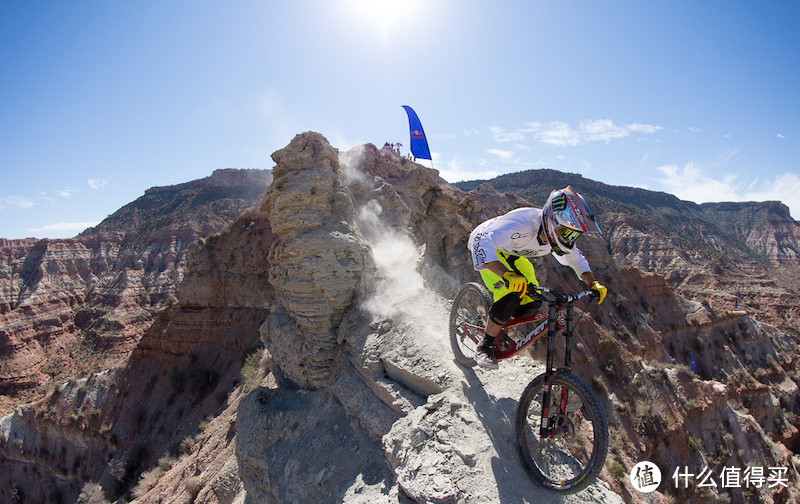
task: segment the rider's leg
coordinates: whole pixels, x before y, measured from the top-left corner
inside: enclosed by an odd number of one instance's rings
[[[476,362],[482,367],[489,369],[495,369],[497,366],[497,361],[495,355],[495,339],[499,333],[502,326],[510,319],[512,314],[520,307],[520,298],[517,292],[511,292],[493,304],[489,311],[487,319],[487,326],[484,335],[483,341],[479,346],[476,352],[475,357]]]
[[[493,340],[499,333],[501,328],[504,323],[499,323],[495,322],[492,318],[489,318],[486,325],[485,334],[485,339],[489,338]]]
[[[493,295],[494,303],[490,309],[483,341],[479,346],[475,358],[479,365],[486,368],[494,369],[498,366],[494,353],[494,341],[501,328],[521,306],[535,301],[527,295],[520,299],[518,293],[509,291],[503,279],[489,270],[481,270],[480,274],[484,283]],[[499,253],[499,258],[506,268],[525,276],[529,283],[538,285],[533,266],[527,258]]]

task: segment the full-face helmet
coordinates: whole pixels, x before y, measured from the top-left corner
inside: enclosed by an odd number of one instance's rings
[[[602,233],[588,204],[583,197],[570,186],[565,188],[553,191],[549,196],[543,208],[543,226],[550,245],[557,254],[563,255],[573,248],[575,242],[583,233],[598,234]]]

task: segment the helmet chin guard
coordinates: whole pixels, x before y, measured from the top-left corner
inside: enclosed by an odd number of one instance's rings
[[[546,236],[556,254],[563,255],[572,249],[577,238],[584,233],[601,235],[602,233],[586,200],[570,186],[555,191],[550,194],[543,208],[543,224]]]

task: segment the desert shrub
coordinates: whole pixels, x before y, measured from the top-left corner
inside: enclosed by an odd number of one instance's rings
[[[134,499],[140,498],[154,488],[160,478],[166,471],[159,465],[141,475],[137,483],[131,492]]]
[[[180,442],[179,453],[182,455],[187,455],[191,453],[194,449],[197,443],[193,436],[188,436]]]
[[[109,504],[109,502],[105,495],[101,486],[94,482],[86,482],[82,488],[77,500],[77,504]]]
[[[174,457],[168,456],[163,456],[158,460],[158,464],[165,472],[172,468],[176,460]]]
[[[256,388],[267,374],[266,366],[263,366],[261,362],[263,353],[263,349],[258,347],[245,357],[245,360],[240,373],[243,383],[244,391],[249,392]]]
[[[609,470],[611,474],[616,480],[620,481],[624,481],[627,475],[627,471],[624,465],[620,461],[615,459],[611,462],[609,466]]]

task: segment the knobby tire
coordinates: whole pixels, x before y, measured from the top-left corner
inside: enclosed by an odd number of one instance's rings
[[[457,362],[466,367],[473,367],[477,364],[474,358],[474,353],[483,336],[481,332],[478,336],[481,338],[477,343],[464,333],[461,325],[465,322],[480,327],[485,327],[488,317],[488,311],[492,304],[492,297],[487,288],[480,284],[471,281],[465,285],[455,297],[451,310],[449,323],[451,348]]]
[[[541,406],[543,395],[544,374],[538,376],[528,384],[520,399],[516,416],[516,430],[518,450],[526,470],[534,482],[556,493],[567,494],[579,492],[594,482],[602,469],[607,455],[609,439],[607,419],[600,401],[590,387],[580,378],[566,370],[558,370],[551,377],[551,393],[550,421],[563,425],[558,431],[562,434],[546,440],[540,440]],[[559,394],[564,387],[570,397],[566,415],[561,415],[558,411]]]

